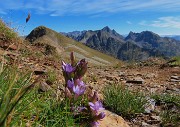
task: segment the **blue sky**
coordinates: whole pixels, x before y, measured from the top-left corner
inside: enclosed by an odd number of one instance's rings
[[[5,0],[0,0],[0,17],[12,27],[18,30],[21,35],[26,35],[33,29],[38,26],[43,25],[48,27],[59,32],[68,32],[78,30],[96,30],[101,29],[106,26],[109,26],[111,29],[115,29],[118,33],[123,34],[127,34],[131,31],[135,32],[139,32],[147,30],[152,31],[158,34],[163,35],[180,35],[180,0]],[[30,21],[26,25],[25,20],[29,11],[31,15]]]

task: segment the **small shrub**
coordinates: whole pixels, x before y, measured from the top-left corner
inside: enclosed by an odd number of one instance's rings
[[[124,88],[120,85],[117,85],[113,84],[105,87],[103,91],[104,97],[104,102],[105,106],[111,110],[112,111],[118,114],[124,116],[122,117],[131,118],[133,117],[137,114],[135,113],[140,113],[144,112],[144,105],[146,102],[143,96],[137,93],[138,94],[134,94],[132,93],[128,90]]]
[[[45,47],[45,55],[55,54],[56,52],[56,48],[53,46],[46,44]]]

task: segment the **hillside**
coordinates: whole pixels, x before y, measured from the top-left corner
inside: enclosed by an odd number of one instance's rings
[[[119,34],[114,30],[112,30],[108,27],[107,26],[103,28],[104,29],[94,31],[90,30],[81,32],[78,32],[78,36],[76,33],[72,32],[65,34],[68,37],[70,37],[87,45],[87,46],[102,52],[106,54],[112,55],[114,57],[123,60],[137,60],[135,61],[142,60],[146,60],[150,57],[158,57],[158,56],[162,57],[166,57],[179,56],[180,54],[180,46],[179,44],[180,42],[174,39],[166,37],[161,37],[157,34],[154,33],[150,31],[144,31],[140,33],[136,33],[130,32],[126,38]]]
[[[120,61],[114,58],[97,51],[92,49],[88,47],[83,44],[79,43],[78,42],[63,35],[58,33],[57,32],[43,26],[42,26],[35,28],[26,38],[26,40],[30,41],[32,44],[45,43],[50,45],[56,48],[57,52],[61,55],[62,58],[66,58],[70,55],[68,54],[73,51],[78,59],[85,58],[86,58],[88,62],[97,65],[115,65],[119,63]]]

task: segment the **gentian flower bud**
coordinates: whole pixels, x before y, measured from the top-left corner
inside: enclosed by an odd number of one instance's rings
[[[68,88],[66,86],[65,91],[65,96],[69,98],[70,100],[72,97],[72,95]]]
[[[93,97],[91,98],[91,102],[95,103],[95,102],[99,100],[98,95],[98,94],[95,90]]]
[[[95,120],[100,120],[104,118],[105,117],[105,113],[103,112],[102,112],[97,116],[96,116]]]
[[[87,61],[86,63],[85,59],[83,59],[79,61],[77,65],[77,78],[81,79],[83,77],[87,70]]]
[[[75,60],[74,53],[72,51],[70,55],[71,65],[75,66],[73,65],[75,65]]]
[[[84,82],[82,80],[78,79],[76,79],[75,82],[75,84],[81,86],[85,86]]]
[[[91,124],[91,127],[99,127],[99,122],[95,121],[94,120]]]
[[[73,67],[69,64],[66,64],[63,60],[62,63],[62,68],[64,72],[69,73],[73,72],[75,69],[75,67]]]
[[[72,91],[73,87],[74,87],[74,83],[73,79],[69,80],[68,79],[67,84],[68,88]]]
[[[104,110],[103,106],[102,108],[102,103],[99,101],[95,102],[96,103],[89,102],[89,105],[92,110],[93,111],[97,114],[99,110]]]
[[[73,91],[77,97],[83,94],[84,94],[86,87],[85,86],[81,86],[77,85],[78,86],[73,86]]]

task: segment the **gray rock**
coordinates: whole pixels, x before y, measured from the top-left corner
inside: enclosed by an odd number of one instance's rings
[[[179,76],[171,76],[171,79],[174,79],[179,80],[180,78]]]
[[[171,82],[180,82],[180,80],[174,79],[170,79]]]
[[[145,111],[146,113],[150,113],[155,110],[155,100],[148,97],[145,99],[147,99],[147,103],[145,105]]]
[[[160,116],[151,116],[151,119],[159,121],[161,121],[161,120]]]
[[[131,80],[127,80],[126,83],[130,83],[139,84],[144,84],[144,80],[140,77],[135,77],[135,78]]]
[[[39,89],[43,92],[45,92],[51,89],[51,87],[45,82],[40,82],[39,87]]]
[[[149,127],[151,125],[146,123],[147,122],[143,122],[141,123],[142,127]]]
[[[176,75],[172,76],[171,75],[170,81],[173,82],[180,82],[180,76],[174,76]]]

